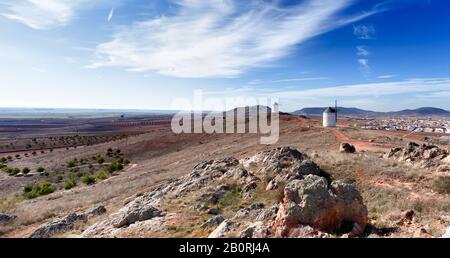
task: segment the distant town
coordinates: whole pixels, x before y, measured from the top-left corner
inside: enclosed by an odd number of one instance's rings
[[[400,118],[376,119],[366,118],[358,119],[359,121],[358,125],[363,129],[377,130],[398,131],[422,132],[427,133],[435,133],[450,134],[450,122],[448,119],[424,118],[413,118],[404,117]]]

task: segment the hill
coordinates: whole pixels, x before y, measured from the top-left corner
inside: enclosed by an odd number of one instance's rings
[[[438,108],[428,107],[424,107],[416,109],[407,109],[399,111],[387,112],[378,112],[366,110],[355,108],[339,107],[338,110],[341,115],[369,116],[381,115],[388,116],[450,116],[450,111]],[[312,107],[310,108],[305,108],[292,112],[292,114],[298,115],[315,116],[323,115],[322,114],[326,107]]]
[[[439,116],[450,116],[450,111],[449,111],[442,109],[430,107],[421,107],[423,108],[414,109],[412,110],[408,109],[396,112],[390,112],[391,115],[395,115],[406,116],[406,115],[411,116],[434,116],[432,115]]]

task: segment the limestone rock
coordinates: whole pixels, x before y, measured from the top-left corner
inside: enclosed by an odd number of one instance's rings
[[[368,212],[366,206],[362,203],[362,198],[359,193],[353,186],[337,181],[329,185],[325,178],[313,175],[309,175],[301,180],[294,180],[288,183],[284,190],[285,198],[278,212],[274,225],[278,233],[283,236],[288,235],[290,229],[300,224],[312,226],[315,229],[331,231],[340,230],[344,225],[344,223],[351,223],[353,228],[356,224],[360,227],[365,228],[368,220]]]
[[[115,218],[112,222],[113,226],[117,228],[127,226],[136,222],[141,221],[148,220],[161,215],[160,211],[151,205],[146,204],[142,204],[139,202],[132,202],[132,203],[123,208],[116,214],[115,213]]]
[[[220,238],[225,237],[227,233],[233,229],[235,225],[235,223],[229,220],[225,220],[207,237],[210,238]]]
[[[239,235],[240,238],[267,238],[269,235],[270,228],[262,222],[260,221],[253,223],[244,229]]]
[[[87,216],[83,214],[77,214],[73,213],[61,219],[53,221],[35,229],[29,236],[29,238],[49,238],[57,234],[60,234],[69,231],[73,229],[76,222],[86,222],[87,220]]]

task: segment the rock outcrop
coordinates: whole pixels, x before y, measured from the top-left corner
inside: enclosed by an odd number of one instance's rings
[[[334,182],[329,184],[325,178],[313,175],[308,175],[304,179],[290,181],[286,186],[284,190],[284,199],[281,205],[274,223],[274,227],[277,235],[284,236],[289,236],[290,230],[301,224],[310,226],[316,229],[328,231],[338,231],[344,229],[344,227],[350,225],[355,234],[361,234],[367,224],[368,218],[368,212],[366,206],[362,203],[362,198],[358,192],[353,186],[340,182]]]
[[[438,168],[439,171],[450,171],[450,154],[449,150],[441,148],[437,146],[428,144],[424,144],[420,145],[414,142],[410,142],[404,147],[399,147],[391,149],[389,153],[384,157],[397,160],[402,161],[421,168]]]
[[[86,214],[91,217],[99,216],[107,212],[106,208],[102,205],[98,206],[93,209]]]
[[[356,148],[352,145],[348,143],[342,143],[340,146],[339,151],[343,153],[354,153],[356,152]]]
[[[160,211],[151,205],[143,203],[136,201],[125,207],[120,210],[116,215],[112,222],[113,226],[117,228],[127,226],[136,222],[141,221],[148,220],[161,215],[161,211]]]
[[[88,237],[105,237],[147,235],[143,228],[162,232],[161,235],[166,235],[168,231],[177,229],[185,214],[194,213],[191,219],[197,223],[191,230],[201,230],[210,232],[208,238],[227,237],[284,237],[289,236],[306,237],[320,235],[322,231],[340,231],[357,235],[363,232],[367,223],[367,210],[358,191],[351,185],[338,181],[333,183],[328,175],[303,153],[288,147],[283,147],[261,152],[252,157],[239,161],[233,157],[217,160],[203,161],[196,165],[188,175],[164,182],[153,191],[143,194],[130,201],[121,209],[87,228],[81,236]],[[277,197],[277,193],[282,193],[284,197]]]
[[[225,220],[207,237],[210,238],[220,238],[226,236],[227,233],[233,229],[236,225],[235,223],[229,220]]]
[[[0,214],[0,223],[9,223],[13,221],[17,218],[16,216],[4,214]]]
[[[243,161],[244,166],[248,168],[252,166],[260,167],[258,173],[265,182],[267,182],[266,190],[272,190],[277,189],[288,181],[295,179],[300,179],[307,175],[313,174],[314,175],[321,175],[323,172],[316,164],[305,155],[296,150],[289,147],[282,147],[262,152],[249,159]]]
[[[70,231],[74,228],[75,223],[80,222],[86,222],[88,217],[84,214],[79,214],[73,213],[61,219],[53,221],[42,226],[33,231],[29,236],[29,238],[49,238],[55,235]]]
[[[202,228],[206,228],[221,224],[225,219],[221,216],[218,216],[211,218],[206,221],[206,222],[201,225]]]

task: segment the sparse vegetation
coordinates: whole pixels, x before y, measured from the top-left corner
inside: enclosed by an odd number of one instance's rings
[[[239,205],[241,200],[241,190],[242,190],[238,185],[234,184],[231,187],[231,191],[228,191],[218,202],[217,206],[219,209],[223,209],[230,208],[231,210],[235,210],[239,209]]]
[[[103,164],[105,161],[103,157],[99,156],[97,159],[98,164]]]
[[[92,185],[96,183],[96,178],[91,175],[85,175],[84,177],[83,175],[82,182],[87,185]]]
[[[24,197],[23,196],[19,194],[15,194],[15,195],[8,197],[0,197],[0,213],[4,213],[7,212],[16,207],[16,205],[24,199]]]
[[[77,183],[75,179],[73,178],[69,179],[64,182],[63,188],[66,190],[68,190],[73,188],[78,185],[77,184]]]
[[[76,162],[73,160],[72,160],[68,162],[67,167],[70,168],[74,168],[76,166]]]
[[[36,198],[40,196],[47,195],[54,192],[56,189],[54,185],[49,182],[43,182],[45,183],[34,185],[35,186],[27,185],[25,186],[23,190],[25,198],[30,199]]]
[[[450,177],[444,176],[440,176],[433,180],[433,189],[437,192],[443,194],[450,194]]]
[[[41,173],[45,171],[45,168],[43,167],[38,167],[36,171],[39,173]]]
[[[96,178],[99,180],[104,180],[108,178],[108,174],[104,171],[102,171],[100,172],[96,175]]]
[[[26,167],[22,169],[22,173],[26,175],[27,174],[31,171],[30,170],[28,167]]]

